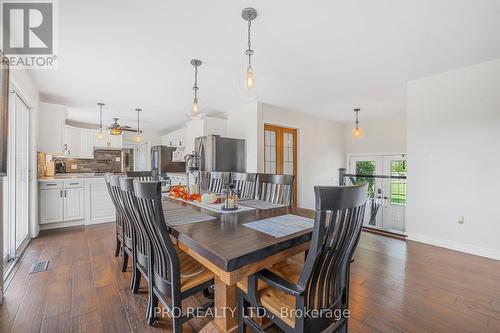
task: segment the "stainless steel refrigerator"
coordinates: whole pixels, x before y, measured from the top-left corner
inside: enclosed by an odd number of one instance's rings
[[[200,171],[242,172],[246,172],[246,144],[245,140],[222,137],[218,135],[209,135],[207,136],[199,137],[195,139],[195,149],[196,153],[200,158]]]
[[[151,148],[151,164],[152,174],[155,176],[165,176],[166,173],[171,172],[185,172],[185,162],[174,162],[172,153],[177,149],[176,147],[160,146],[155,146]]]

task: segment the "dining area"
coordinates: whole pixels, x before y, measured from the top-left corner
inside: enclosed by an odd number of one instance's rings
[[[314,210],[293,207],[293,176],[226,172],[205,172],[200,179],[199,196],[189,196],[185,187],[171,186],[168,191],[148,172],[129,172],[123,175],[106,174],[105,178],[112,201],[116,208],[116,239],[115,256],[120,258],[122,272],[130,271],[130,294],[147,293],[147,305],[142,318],[153,327],[166,322],[172,332],[182,332],[186,322],[212,317],[200,332],[346,332],[349,316],[349,267],[361,233],[366,199],[367,185],[338,187],[317,185],[314,189],[316,204]],[[184,299],[198,294],[202,301],[197,307],[182,306]]]

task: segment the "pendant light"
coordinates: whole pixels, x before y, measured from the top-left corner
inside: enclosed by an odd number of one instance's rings
[[[203,109],[200,103],[198,95],[199,88],[198,85],[198,67],[202,65],[202,61],[197,59],[192,59],[190,63],[194,68],[194,83],[193,88],[194,96],[193,100],[188,109],[187,114],[188,112],[188,117],[192,119],[199,119],[203,118],[204,114]]]
[[[104,136],[103,132],[102,119],[102,108],[105,104],[101,102],[97,103],[100,109],[99,132],[98,131],[97,136],[98,140],[103,140]]]
[[[140,122],[139,115],[142,110],[143,109],[137,108],[134,110],[137,111],[137,132],[135,137],[135,141],[138,143],[140,143],[142,138],[141,139]]]
[[[246,72],[246,85],[249,90],[253,89],[255,84],[251,58],[255,54],[251,47],[251,26],[252,22],[257,16],[257,12],[254,8],[248,7],[250,8],[245,8],[242,12],[242,18],[248,22],[248,49],[244,52],[248,57],[248,66]]]
[[[256,99],[262,91],[264,81],[262,76],[257,77],[257,73],[254,65],[252,62],[252,57],[255,53],[252,47],[251,32],[252,22],[257,16],[257,11],[253,8],[249,7],[242,10],[241,16],[247,23],[247,48],[244,53],[248,58],[246,69],[244,73],[245,74],[243,78],[239,74],[236,80],[236,84],[243,98],[251,100]]]
[[[354,137],[358,138],[361,137],[362,133],[361,129],[359,127],[359,119],[358,114],[360,110],[360,108],[356,108],[355,110],[354,108],[355,116],[355,128],[353,132]]]

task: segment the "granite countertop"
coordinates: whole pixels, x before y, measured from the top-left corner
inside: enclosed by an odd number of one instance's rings
[[[39,182],[46,181],[63,180],[67,179],[84,178],[102,178],[105,176],[101,174],[89,173],[67,173],[65,174],[58,174],[55,176],[47,176],[39,177],[38,180]]]

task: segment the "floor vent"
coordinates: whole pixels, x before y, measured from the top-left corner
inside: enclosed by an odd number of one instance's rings
[[[37,273],[39,272],[46,271],[48,267],[49,261],[42,261],[40,262],[39,262],[32,264],[29,274]]]

